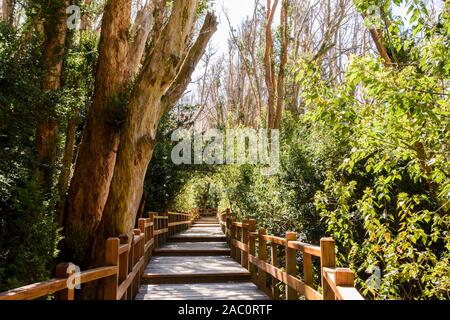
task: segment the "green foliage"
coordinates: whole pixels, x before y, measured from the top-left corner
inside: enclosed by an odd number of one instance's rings
[[[186,189],[191,177],[191,167],[184,165],[176,166],[171,159],[171,153],[173,146],[171,139],[172,132],[180,125],[174,121],[170,114],[164,116],[159,126],[157,137],[156,139],[157,143],[153,152],[152,160],[149,165],[145,180],[144,191],[145,206],[148,211],[180,210],[187,211],[195,207],[193,199],[186,201],[181,201],[181,207],[177,202],[176,198],[181,191]],[[194,205],[186,209],[186,204]]]
[[[46,280],[50,275],[50,271],[54,268],[52,264],[58,253],[57,245],[61,239],[61,232],[55,219],[52,209],[56,203],[45,201],[37,185],[33,180],[27,184],[14,190],[9,198],[3,200],[0,207],[2,213],[0,239],[0,291],[35,282]]]
[[[310,113],[311,120],[333,130],[335,135],[348,141],[349,151],[338,168],[330,170],[323,191],[316,194],[317,208],[321,211],[328,231],[337,241],[339,263],[343,265],[350,265],[359,275],[358,281],[365,294],[374,298],[433,299],[448,299],[450,290],[450,213],[450,148],[449,144],[450,120],[450,105],[445,85],[448,80],[448,53],[444,53],[442,48],[448,46],[448,36],[437,34],[421,40],[424,44],[414,49],[418,64],[393,69],[385,68],[380,60],[370,57],[354,57],[347,71],[346,83],[340,87],[327,88],[318,80],[308,87],[308,100],[314,111]],[[372,272],[377,266],[382,274],[380,286],[374,286],[366,272]]]
[[[219,207],[223,209],[229,207],[240,217],[253,217],[272,234],[283,235],[286,230],[297,231],[305,241],[317,243],[321,236],[331,236],[336,240],[338,265],[351,267],[357,273],[357,284],[366,297],[376,299],[449,299],[450,285],[450,147],[450,106],[448,98],[449,55],[448,18],[444,12],[434,24],[424,25],[422,18],[428,14],[420,1],[409,1],[411,16],[408,28],[404,22],[394,19],[389,31],[389,49],[396,63],[393,67],[386,67],[380,59],[371,56],[353,57],[349,64],[345,80],[341,85],[330,83],[318,65],[299,61],[297,82],[303,89],[302,97],[308,114],[295,118],[284,112],[281,148],[281,170],[276,176],[263,176],[257,166],[223,166],[208,180],[222,191]],[[182,192],[196,193],[196,182]],[[390,12],[391,1],[384,8],[386,16],[393,18]],[[417,32],[417,25],[421,25],[421,32]],[[377,269],[382,276],[377,280]]]
[[[48,98],[39,88],[40,71],[39,67],[40,55],[39,47],[41,42],[40,37],[33,36],[25,42],[18,33],[5,24],[0,23],[0,116],[1,120],[0,125],[0,291],[37,281],[46,279],[52,269],[51,265],[58,252],[56,247],[60,239],[60,231],[54,217],[53,210],[56,199],[46,197],[37,186],[33,177],[34,159],[34,132],[40,104]]]
[[[58,201],[57,193],[45,194],[37,187],[35,179],[36,158],[35,143],[35,130],[38,119],[44,116],[50,116],[58,121],[61,132],[65,132],[65,126],[69,117],[81,118],[85,114],[93,92],[94,75],[97,58],[97,36],[86,33],[77,42],[77,46],[71,46],[64,59],[63,89],[45,93],[40,88],[42,73],[41,67],[42,55],[42,36],[25,25],[23,30],[18,31],[0,22],[0,186],[0,291],[46,279],[54,268],[53,264],[58,253],[57,247],[60,240],[60,232],[56,217],[55,209]],[[33,17],[39,8],[31,6],[27,12],[29,18]],[[65,137],[61,134],[58,149],[62,150],[62,145]],[[55,166],[60,166],[60,160]]]

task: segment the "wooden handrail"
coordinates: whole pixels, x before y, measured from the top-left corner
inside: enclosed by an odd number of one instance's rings
[[[171,212],[166,216],[149,213],[149,218],[139,219],[138,224],[139,229],[132,230],[133,236],[122,236],[118,238],[109,238],[106,243],[105,266],[87,270],[82,272],[76,272],[76,266],[70,263],[62,263],[57,266],[56,271],[57,278],[25,286],[0,293],[0,300],[31,300],[55,294],[55,298],[59,300],[74,300],[74,285],[80,285],[100,280],[105,282],[104,299],[110,300],[133,299],[138,292],[141,277],[154,249],[163,243],[169,232],[180,232],[187,229],[197,215],[193,209],[190,213],[181,213]]]
[[[218,214],[220,222],[231,248],[231,256],[249,270],[253,280],[261,289],[275,299],[279,298],[278,290],[274,287],[278,281],[286,286],[286,299],[296,299],[298,295],[315,300],[359,300],[363,299],[354,286],[354,273],[349,269],[335,268],[334,239],[322,238],[320,247],[297,241],[297,233],[287,233],[285,238],[267,235],[265,229],[256,230],[256,220],[248,219],[238,222],[228,209],[225,214]],[[149,219],[140,219],[138,223],[139,229],[134,229],[132,237],[111,238],[107,240],[105,260],[106,266],[88,270],[75,274],[74,264],[64,263],[57,266],[57,278],[0,293],[0,300],[30,300],[54,294],[57,299],[74,300],[74,291],[71,281],[76,278],[79,285],[100,280],[105,282],[105,299],[132,299],[137,294],[141,277],[154,249],[165,241],[167,235],[187,229],[198,215],[200,209],[193,209],[190,214],[182,213],[170,213],[166,216],[161,216],[151,213]],[[320,273],[322,292],[313,285],[313,269],[312,256],[320,258],[321,268]],[[297,275],[297,251],[303,255],[303,276],[301,280]],[[279,253],[278,246],[284,246],[286,256],[284,268],[279,266]],[[271,277],[272,288],[267,288],[267,276]],[[267,245],[270,245],[270,262],[268,262]]]
[[[168,212],[168,215],[183,216],[185,216],[188,217],[192,215],[188,213],[180,213],[172,212]]]
[[[320,246],[313,245],[297,241],[297,234],[293,232],[287,232],[285,238],[265,234],[265,229],[256,230],[256,219],[245,219],[239,222],[228,208],[226,211],[218,214],[220,224],[227,237],[227,241],[231,248],[231,257],[238,261],[250,271],[252,280],[263,291],[274,299],[280,299],[277,284],[282,283],[286,286],[285,299],[297,299],[299,295],[311,300],[363,300],[362,296],[354,286],[354,273],[349,269],[335,268],[336,262],[334,240],[330,238],[322,238]],[[312,257],[320,258],[320,276],[321,282],[319,286],[313,284],[313,268]],[[302,279],[297,274],[297,253],[301,253],[303,257],[302,274]],[[279,253],[284,251],[277,250],[279,246],[284,247],[285,258],[280,260]],[[267,287],[267,277],[272,277],[271,288]],[[286,265],[282,268],[278,265],[283,259]],[[270,263],[267,249],[270,244]]]
[[[310,244],[304,243],[297,241],[290,241],[289,240],[288,247],[296,250],[300,252],[305,253],[318,257],[320,257],[320,246],[315,246]]]
[[[154,235],[156,235],[154,236],[164,234],[168,232],[168,230],[166,227],[165,229],[161,229],[154,231]]]
[[[46,281],[25,286],[7,291],[0,294],[0,300],[31,300],[39,298],[62,290],[67,289],[67,279],[51,279]]]
[[[346,268],[339,268],[335,269],[327,268],[323,268],[323,275],[332,288],[337,300],[363,300],[362,296],[359,293],[353,286],[354,280],[354,274],[350,269]]]

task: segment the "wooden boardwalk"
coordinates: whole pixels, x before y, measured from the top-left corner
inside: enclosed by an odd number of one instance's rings
[[[0,300],[31,300],[53,295],[56,300],[75,300],[75,289],[71,282],[75,276],[81,285],[98,281],[104,286],[103,300],[258,300],[277,299],[296,300],[300,297],[310,300],[364,300],[355,287],[355,275],[350,268],[336,268],[335,246],[333,238],[322,238],[319,246],[298,241],[298,235],[294,232],[286,232],[285,237],[269,235],[264,227],[257,230],[257,221],[253,219],[244,219],[239,222],[229,208],[220,214],[214,209],[193,208],[190,212],[181,212],[149,213],[149,217],[138,219],[138,228],[133,229],[134,237],[111,237],[106,240],[104,265],[75,274],[76,266],[71,262],[62,262],[56,266],[55,277],[45,281],[24,286],[0,293]],[[314,268],[313,259],[320,260],[320,269]],[[315,279],[313,272],[319,272],[319,282]],[[297,259],[297,254],[302,256],[302,264]],[[281,296],[280,286],[285,286]],[[302,275],[297,270],[302,269]]]
[[[230,250],[226,242],[226,238],[221,229],[217,219],[212,217],[205,217],[196,221],[191,228],[169,238],[167,243],[154,251],[154,256],[146,268],[142,278],[142,284],[135,300],[205,300],[231,300],[235,299],[250,300],[265,300],[269,298],[252,283],[250,272],[230,257]]]

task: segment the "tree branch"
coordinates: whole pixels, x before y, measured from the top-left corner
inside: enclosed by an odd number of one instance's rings
[[[214,14],[208,12],[199,35],[195,43],[191,48],[175,80],[164,96],[162,98],[161,105],[161,112],[163,113],[170,109],[180,98],[191,81],[191,77],[197,65],[204,53],[207,45],[212,36],[217,30],[218,23],[217,18]]]

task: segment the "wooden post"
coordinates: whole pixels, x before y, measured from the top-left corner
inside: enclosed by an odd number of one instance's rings
[[[123,253],[119,256],[118,273],[118,285],[119,287],[121,283],[126,280],[129,273],[130,272],[129,267],[129,263],[130,243],[131,239],[130,239],[129,235],[121,235],[119,238],[121,246],[122,245],[127,244],[128,248],[127,252]],[[127,301],[127,293],[126,291],[122,299]]]
[[[140,259],[144,257],[145,260],[145,234],[139,229],[134,229],[135,235],[142,237],[139,243],[139,248],[138,250],[139,252],[136,263],[139,262]],[[144,265],[142,265],[139,278],[141,277],[144,272]]]
[[[145,238],[141,237],[143,236],[140,229],[135,229],[134,231],[134,235],[140,237],[140,239],[136,246],[135,260],[134,265],[136,265],[144,255],[144,247],[145,243],[144,242]],[[141,276],[143,275],[145,266],[143,264],[139,270],[139,272],[134,279],[133,294],[133,298],[138,294],[140,281]]]
[[[106,243],[105,262],[106,266],[114,266],[119,267],[119,250],[120,242],[119,238],[109,238]],[[111,276],[104,279],[104,300],[117,300],[118,282],[118,272]]]
[[[278,253],[278,246],[277,244],[272,242],[271,245],[271,264],[275,267],[279,268]],[[274,277],[272,277],[272,298],[276,300],[278,300],[280,296],[279,288],[278,287],[279,281]]]
[[[172,233],[171,235],[175,234],[181,231],[180,227],[182,226],[178,224],[172,228]],[[180,218],[181,216],[178,214],[176,215],[172,218],[173,222],[177,223],[181,221]]]
[[[130,240],[129,254],[128,261],[128,274],[132,272],[134,266],[135,260],[135,256],[136,252],[135,251],[135,247],[134,234],[132,234]],[[132,282],[128,288],[127,293],[128,298],[133,296],[133,284]]]
[[[242,242],[242,230],[244,230],[240,227],[235,226],[235,235],[234,239],[235,239],[238,241]],[[237,247],[235,248],[236,252],[235,258],[238,263],[241,264],[241,256],[242,252],[240,248]]]
[[[165,227],[163,228],[167,229],[169,228],[168,223],[169,219],[168,218],[169,214],[168,216],[168,212],[165,213],[165,214],[167,217],[167,219],[164,219],[165,223]],[[164,233],[164,243],[166,243],[169,235],[169,233]]]
[[[235,217],[232,217],[230,220],[230,249],[231,256],[232,258],[236,258],[236,248],[233,243],[233,239],[234,241],[236,238],[236,227],[233,223],[236,221]]]
[[[223,228],[225,228],[224,233],[227,234],[227,228],[229,231],[228,220],[230,216],[231,218],[231,210],[232,209],[228,208],[226,210],[225,218],[225,222],[227,222],[227,225]]]
[[[321,274],[323,294],[323,300],[335,300],[335,295],[331,287],[325,279],[324,274],[323,268],[327,267],[330,268],[335,268],[335,251],[334,240],[331,238],[323,238],[320,240],[321,256]]]
[[[295,249],[292,249],[288,247],[289,240],[290,241],[296,241],[297,239],[297,233],[295,232],[287,232],[286,235],[285,252],[286,250],[286,270],[287,274],[288,274],[295,277],[297,272],[296,251]],[[298,299],[298,295],[295,289],[292,288],[287,285],[286,286],[286,300],[294,300]]]
[[[59,278],[64,279],[68,279],[69,282],[69,278],[73,276],[74,275],[76,271],[76,267],[74,264],[65,262],[66,263],[61,263],[56,266],[56,277]],[[56,300],[74,300],[74,291],[76,283],[68,283],[68,286],[74,286],[71,288],[67,287],[67,289],[56,292],[55,295]]]
[[[160,229],[160,223],[161,219],[157,218],[155,218],[154,221],[154,230],[157,231]],[[156,235],[155,238],[155,248],[158,248],[160,243],[160,239],[161,235]]]
[[[353,287],[355,279],[354,274],[352,270],[348,268],[337,268],[335,272],[335,280],[336,286],[351,287]]]
[[[143,253],[145,262],[145,263],[147,262],[149,257],[148,252],[145,251],[145,247],[147,243],[149,240],[149,234],[146,227],[147,219],[143,218],[144,219],[139,219],[138,224],[139,224],[139,228],[144,236],[144,241],[143,239],[144,245]]]
[[[312,264],[312,258],[311,254],[305,253],[303,255],[303,280],[305,284],[311,287],[313,286]]]
[[[231,216],[227,216],[226,221],[226,228],[224,232],[225,232],[226,239],[229,245],[230,245],[231,226],[232,224]]]
[[[258,234],[258,260],[266,262],[267,258],[267,253],[266,242],[263,236],[266,235],[266,229],[259,229]],[[267,287],[267,273],[260,269],[258,269],[258,286],[262,291],[267,292],[266,285]]]
[[[149,258],[152,256],[153,250],[155,247],[155,241],[156,241],[154,237],[154,215],[153,213],[149,213],[149,221],[151,224],[150,228],[149,229],[149,240],[152,239],[153,239],[153,243],[149,249]]]
[[[249,235],[248,240],[249,255],[256,257],[256,238],[253,236]],[[257,283],[257,267],[255,266],[249,261],[248,264],[248,270],[250,271],[252,280],[256,285]],[[249,219],[248,224],[248,231],[251,232],[255,232],[256,230],[256,220],[254,219]]]
[[[243,220],[242,225],[242,243],[248,245],[248,238],[249,226],[249,219],[247,218]],[[247,269],[248,269],[248,251],[242,250],[241,251],[241,265]]]
[[[145,230],[146,219],[144,218],[142,218],[138,220],[138,225],[139,229],[144,235],[145,238],[146,236],[146,228]],[[146,240],[147,239],[143,240],[146,241]]]

